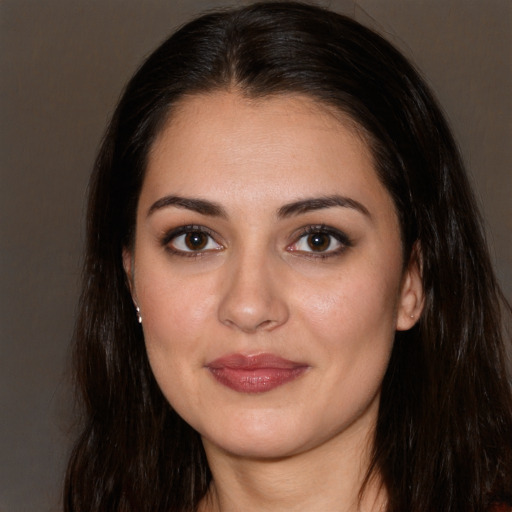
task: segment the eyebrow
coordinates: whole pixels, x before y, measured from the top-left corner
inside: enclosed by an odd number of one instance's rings
[[[174,195],[170,195],[161,198],[151,205],[148,211],[148,216],[161,209],[172,206],[189,210],[194,211],[200,214],[208,216],[227,218],[227,213],[221,205],[210,201],[194,198],[186,198]]]
[[[278,217],[285,218],[317,210],[335,207],[340,207],[353,209],[358,211],[371,219],[371,215],[368,209],[361,203],[353,199],[339,195],[333,195],[316,198],[309,198],[290,203],[283,206],[278,210]]]
[[[313,211],[335,207],[349,208],[358,211],[371,219],[371,215],[367,208],[361,203],[353,199],[339,195],[308,198],[292,202],[282,206],[277,212],[278,218],[287,218]],[[161,209],[172,206],[193,211],[206,216],[228,218],[227,212],[220,204],[207,200],[195,198],[187,198],[174,195],[170,195],[161,198],[151,205],[148,211],[148,216]]]

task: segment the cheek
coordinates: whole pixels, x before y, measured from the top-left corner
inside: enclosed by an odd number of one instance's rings
[[[397,288],[395,279],[389,280],[383,279],[381,274],[367,272],[365,279],[346,278],[332,283],[328,290],[303,296],[300,304],[302,323],[308,333],[307,338],[316,342],[319,356],[318,365],[326,371],[322,374],[330,384],[332,392],[329,396],[336,397],[337,402],[334,408],[344,414],[351,411],[357,416],[357,410],[364,408],[377,392],[387,367],[394,340],[397,309]],[[332,414],[339,414],[333,410]]]
[[[383,272],[365,270],[360,273],[352,273],[348,275],[340,275],[338,279],[331,279],[328,283],[324,282],[321,289],[315,289],[310,285],[296,295],[300,297],[299,307],[304,322],[310,325],[312,329],[328,334],[347,332],[357,333],[375,329],[393,333],[397,311],[398,288],[399,274],[388,279]]]
[[[308,295],[303,294],[300,305],[301,313],[301,322],[307,333],[306,338],[316,341],[319,357],[318,364],[324,371],[332,390],[331,397],[337,397],[335,409],[339,411],[352,411],[356,416],[358,408],[364,408],[378,390],[387,367],[394,340],[397,309],[398,287],[400,269],[388,269],[388,273],[383,272],[381,268],[365,266],[356,272],[340,276],[322,289]]]
[[[187,397],[186,409],[194,404],[199,407],[201,395],[195,387],[196,372],[201,370],[204,359],[204,336],[211,330],[209,325],[214,317],[214,295],[209,293],[205,282],[201,285],[195,280],[184,279],[168,273],[159,272],[157,267],[141,268],[138,275],[139,281],[145,285],[137,292],[143,319],[142,325],[148,358],[154,375],[163,393],[171,404],[179,409],[180,401],[183,396]]]
[[[143,327],[149,338],[155,338],[162,341],[169,340],[182,340],[185,336],[191,338],[197,329],[202,328],[207,320],[212,318],[215,305],[215,285],[203,277],[184,277],[177,272],[172,272],[161,264],[155,263],[139,268],[136,282],[138,299],[143,318]]]

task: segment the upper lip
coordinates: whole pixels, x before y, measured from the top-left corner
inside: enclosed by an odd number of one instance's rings
[[[292,361],[270,353],[261,353],[253,355],[247,355],[236,353],[231,354],[220,357],[206,364],[206,368],[215,369],[227,368],[234,369],[244,369],[248,370],[262,368],[285,369],[292,369],[309,366],[308,365],[300,362]]]

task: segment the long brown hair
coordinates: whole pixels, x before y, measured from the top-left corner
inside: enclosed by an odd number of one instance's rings
[[[397,333],[390,363],[383,383],[372,465],[368,472],[381,474],[389,496],[388,512],[482,512],[494,501],[512,502],[512,394],[507,374],[502,313],[509,317],[511,309],[502,296],[490,264],[478,211],[453,137],[434,98],[416,71],[396,49],[375,33],[346,17],[306,4],[272,2],[208,14],[184,26],[151,55],[128,84],[104,138],[91,181],[87,221],[87,244],[80,309],[76,328],[74,360],[77,385],[83,407],[83,429],[70,458],[65,487],[65,511],[192,512],[208,489],[211,477],[199,435],[174,412],[161,393],[151,372],[122,266],[121,251],[132,243],[137,203],[142,184],[148,151],[162,126],[184,95],[233,88],[252,98],[297,92],[336,108],[352,118],[365,132],[376,162],[377,173],[394,200],[401,226],[405,261],[414,249],[420,251],[426,303],[420,322],[410,331]]]

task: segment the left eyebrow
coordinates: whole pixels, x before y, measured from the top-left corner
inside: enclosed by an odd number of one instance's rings
[[[331,195],[333,196],[328,196],[303,199],[282,206],[278,211],[278,217],[285,218],[317,210],[335,207],[349,208],[358,211],[371,219],[372,217],[368,209],[361,203],[351,198],[338,195]]]
[[[160,209],[173,206],[174,207],[190,210],[206,216],[219,217],[227,218],[227,214],[220,204],[209,201],[203,199],[182,197],[173,195],[169,195],[161,198],[151,205],[146,216],[149,216]]]

